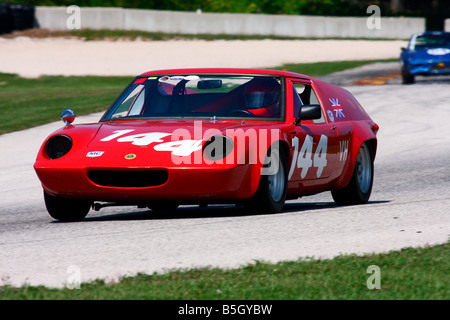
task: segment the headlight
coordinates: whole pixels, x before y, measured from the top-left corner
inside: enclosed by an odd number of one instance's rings
[[[62,157],[70,151],[72,147],[73,143],[71,138],[65,135],[56,135],[48,140],[46,145],[46,149],[48,157],[51,159],[57,159]]]
[[[205,144],[203,154],[208,160],[215,161],[220,160],[224,158],[230,154],[233,149],[234,145],[233,141],[230,137],[222,135],[217,135],[211,137]]]

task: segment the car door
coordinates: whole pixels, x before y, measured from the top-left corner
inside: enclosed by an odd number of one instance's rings
[[[328,123],[328,119],[325,115],[323,107],[321,107],[322,115],[320,119],[312,120],[305,120],[296,125],[291,133],[292,159],[288,177],[290,182],[296,181],[300,183],[302,187],[314,186],[319,187],[325,185],[329,182],[334,170],[338,152],[336,127],[332,124]],[[294,116],[298,115],[298,111],[303,105],[314,104],[320,104],[314,91],[310,84],[297,80],[290,80],[287,85],[292,88],[286,92],[292,95],[292,106]]]
[[[331,126],[336,133],[337,136],[333,146],[335,154],[335,158],[331,180],[340,178],[344,170],[351,163],[351,151],[353,135],[353,120],[358,119],[358,113],[353,112],[358,109],[357,105],[358,103],[350,93],[336,86],[324,82],[316,81],[314,82],[313,87],[318,97],[320,97],[322,109],[326,118],[326,122]]]

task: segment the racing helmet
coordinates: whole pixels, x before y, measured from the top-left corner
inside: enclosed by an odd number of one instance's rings
[[[281,87],[279,82],[273,78],[255,78],[248,83],[245,90],[245,109],[251,113],[258,116],[269,117],[278,116],[280,112]]]

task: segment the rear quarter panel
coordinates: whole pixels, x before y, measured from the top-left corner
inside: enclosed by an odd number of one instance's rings
[[[348,150],[348,155],[341,164],[341,168],[337,174],[336,181],[333,188],[338,189],[347,185],[352,175],[358,153],[361,146],[366,141],[371,148],[373,160],[375,159],[377,144],[376,134],[378,130],[378,126],[371,118],[354,96],[348,90],[335,85],[318,80],[314,80],[312,83],[314,89],[318,96],[318,98],[325,111],[327,120],[330,124],[335,126],[339,137],[340,137],[340,142],[349,141]],[[339,157],[341,161],[343,157]]]

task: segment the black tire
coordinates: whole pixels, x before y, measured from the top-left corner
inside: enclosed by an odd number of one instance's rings
[[[287,167],[287,158],[282,148],[276,148],[269,150],[270,154],[269,153],[271,163],[268,164],[268,167],[279,169],[273,174],[262,174],[258,188],[254,195],[249,199],[244,204],[247,209],[255,213],[275,213],[280,212],[283,208],[286,200],[288,180],[287,176],[288,174]],[[271,161],[277,161],[278,166],[272,167],[275,164]]]
[[[370,197],[373,183],[374,169],[372,151],[368,144],[363,143],[359,151],[352,176],[347,186],[342,189],[331,191],[333,199],[337,205],[354,205],[367,203]]]
[[[406,69],[402,69],[402,83],[405,84],[413,84],[415,81],[415,76],[411,74],[408,68],[404,68]]]
[[[70,222],[82,220],[88,213],[93,202],[86,200],[72,199],[68,199],[54,196],[47,194],[44,190],[44,197],[45,203],[47,210],[51,217],[57,220],[66,222]]]

